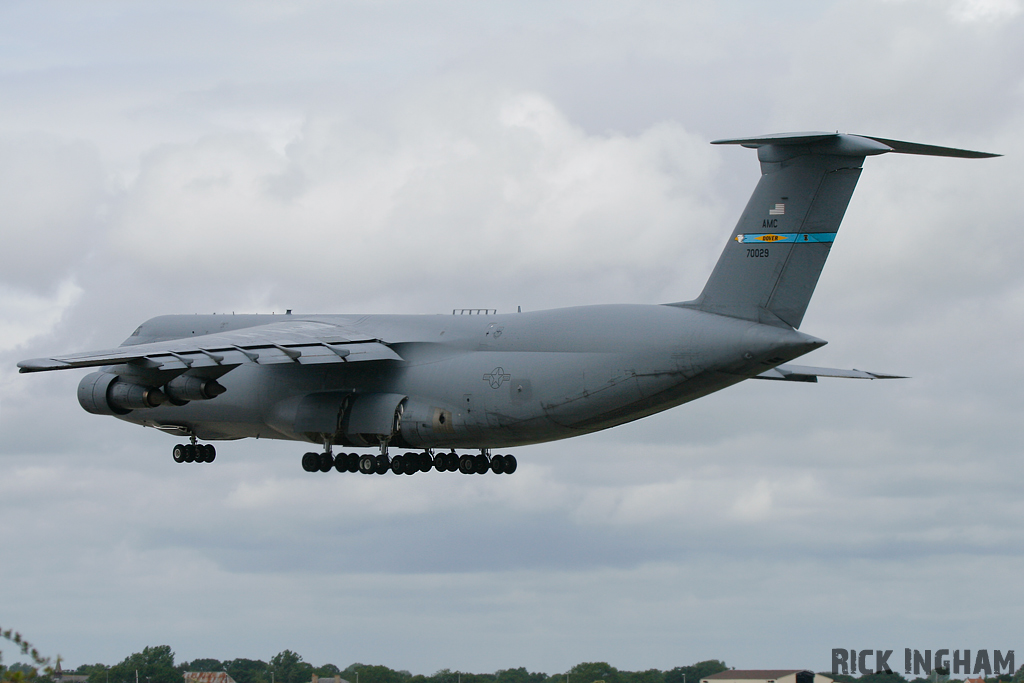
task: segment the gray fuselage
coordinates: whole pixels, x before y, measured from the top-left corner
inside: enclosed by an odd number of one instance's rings
[[[731,385],[813,350],[826,343],[797,331],[671,305],[604,305],[501,315],[464,315],[162,316],[144,323],[126,345],[182,339],[287,321],[306,321],[323,325],[323,336],[371,337],[388,343],[403,359],[313,366],[242,364],[219,378],[226,391],[214,399],[131,411],[120,419],[211,440],[255,437],[369,446],[378,438],[345,428],[346,408],[361,396],[392,396],[403,412],[390,441],[395,446],[418,448],[500,448],[561,439],[608,428],[674,407]]]

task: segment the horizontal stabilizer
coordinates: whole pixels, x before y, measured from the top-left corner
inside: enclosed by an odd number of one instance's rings
[[[868,156],[891,152],[905,154],[963,158],[988,158],[1002,156],[997,154],[895,140],[873,136],[820,132],[805,132],[767,135],[755,137],[717,140],[710,144],[736,144],[750,148],[759,148],[767,146],[812,145],[821,148],[817,152],[851,156]]]
[[[907,377],[894,375],[856,370],[850,370],[783,364],[754,377],[754,379],[762,379],[786,381],[817,382],[817,377],[855,378],[860,379],[902,379]]]

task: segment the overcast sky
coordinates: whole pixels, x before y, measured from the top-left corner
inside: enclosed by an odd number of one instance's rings
[[[594,659],[625,669],[669,668],[715,657],[737,668],[828,668],[831,648],[1024,649],[1024,460],[1022,456],[1024,293],[1021,182],[1024,175],[1024,15],[1020,0],[773,2],[36,2],[7,0],[0,13],[0,620],[67,665],[116,662],[148,645],[169,644],[181,659],[268,658],[289,647],[314,664],[378,663],[428,674],[440,668],[485,671],[521,666],[553,674]],[[24,358],[114,346],[152,315],[195,312],[444,313],[462,306],[533,310],[580,304],[677,301],[697,296],[759,176],[753,151],[707,145],[716,138],[802,130],[835,130],[1003,153],[1003,158],[979,161],[889,155],[870,158],[801,329],[831,342],[804,362],[911,375],[899,381],[750,382],[639,422],[583,438],[514,450],[521,467],[513,477],[308,475],[298,465],[304,444],[260,440],[222,444],[214,465],[176,465],[170,457],[175,438],[81,410],[74,393],[84,371],[19,376],[14,363]]]

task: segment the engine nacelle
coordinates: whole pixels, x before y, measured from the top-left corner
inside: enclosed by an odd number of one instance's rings
[[[227,389],[215,380],[189,375],[180,375],[169,382],[164,386],[164,391],[171,402],[177,404],[182,404],[195,400],[209,400],[224,393]]]
[[[104,415],[125,415],[133,410],[157,407],[167,401],[167,395],[159,389],[129,382],[114,374],[103,372],[95,372],[84,377],[78,386],[78,397],[81,406],[90,413]]]

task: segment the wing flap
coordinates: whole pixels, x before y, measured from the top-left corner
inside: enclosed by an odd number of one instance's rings
[[[863,371],[854,369],[850,370],[787,364],[783,364],[760,374],[753,379],[761,379],[785,381],[817,382],[817,377],[849,378],[862,379],[901,379],[907,377],[888,374]]]
[[[17,363],[22,373],[102,366],[130,363],[161,370],[180,370],[220,366],[231,367],[247,363],[266,365],[291,363],[302,365],[390,360],[402,360],[401,356],[379,339],[340,339],[336,326],[306,321],[292,323],[279,323],[229,332],[158,342],[140,344],[56,357],[25,360]]]

